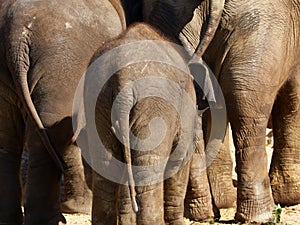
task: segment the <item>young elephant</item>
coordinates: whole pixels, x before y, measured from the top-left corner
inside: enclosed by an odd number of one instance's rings
[[[193,79],[189,74],[182,50],[173,45],[158,32],[150,26],[142,23],[138,23],[131,27],[117,39],[107,44],[95,54],[95,58],[87,71],[84,81],[86,129],[89,140],[89,152],[84,154],[87,160],[91,159],[91,163],[94,170],[92,220],[92,225],[109,224],[145,224],[153,225],[172,224],[184,225],[183,215],[184,211],[184,199],[188,182],[189,162],[194,147],[193,140],[197,115]]]

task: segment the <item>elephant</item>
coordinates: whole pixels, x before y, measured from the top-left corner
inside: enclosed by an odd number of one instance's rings
[[[192,141],[201,138],[201,128],[196,136],[198,116],[196,109],[196,100],[192,77],[189,73],[185,51],[172,43],[159,32],[148,24],[136,23],[131,26],[117,38],[104,44],[95,54],[92,61],[80,83],[75,99],[73,123],[78,123],[78,118],[85,118],[84,127],[87,133],[88,143],[80,140],[80,134],[77,138],[77,144],[88,146],[88,152],[83,152],[83,156],[93,167],[93,194],[92,225],[109,224],[158,224],[179,224],[184,225],[184,200],[189,178],[190,162],[193,156],[194,148],[199,149],[199,154],[192,159],[197,162],[201,162],[201,141]],[[195,188],[202,184],[193,183]],[[80,125],[75,125],[76,129],[81,129]],[[192,170],[200,170],[199,165]]]
[[[300,0],[284,1],[280,0],[272,1],[243,1],[229,0],[224,2],[224,7],[220,22],[207,49],[203,48],[203,58],[211,68],[220,84],[225,98],[229,121],[231,125],[236,153],[237,172],[238,176],[236,221],[243,222],[251,221],[260,223],[272,221],[273,217],[274,202],[283,205],[292,205],[300,202],[300,167],[298,154],[300,150],[299,108],[300,90],[299,86],[300,80],[299,68],[300,44],[299,34],[300,26],[299,16],[300,12]],[[181,17],[177,20],[182,20],[182,14],[177,13],[179,4],[189,5],[185,9],[194,5],[195,1],[181,3],[152,0],[153,7],[144,7],[146,21],[156,27],[166,27],[170,29],[160,29],[168,31],[167,35],[174,34],[189,50],[197,49],[198,43],[204,36],[203,30],[207,25],[207,9],[211,7],[210,2],[204,1],[199,5],[191,22],[182,29],[180,35],[173,22],[167,15]],[[265,148],[265,131],[271,114],[274,133],[274,150],[269,173],[267,165],[267,156]],[[175,13],[164,13],[162,5]],[[173,29],[175,33],[169,31]]]
[[[99,46],[120,34],[126,27],[126,14],[123,9],[123,4],[120,0],[94,1],[38,1],[3,0],[0,4],[0,123],[0,178],[1,182],[0,193],[0,224],[23,224],[27,225],[62,224],[66,223],[60,208],[60,185],[61,175],[64,170],[67,174],[72,163],[76,163],[78,149],[72,137],[74,136],[71,121],[73,96],[80,78],[88,65],[90,59]],[[29,163],[24,206],[24,219],[21,207],[21,197],[20,170],[21,155],[24,148],[29,149]],[[74,177],[80,179],[80,174]],[[76,189],[83,194],[83,190]],[[70,159],[75,161],[69,163]]]

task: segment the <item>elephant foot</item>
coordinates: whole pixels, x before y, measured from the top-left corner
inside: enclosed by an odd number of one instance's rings
[[[208,173],[213,202],[214,207],[218,208],[219,209],[227,208],[231,208],[235,206],[236,205],[237,197],[237,192],[232,179],[231,166],[229,165],[225,165],[223,162],[222,168],[227,168],[222,170],[217,166],[213,164],[208,168]]]
[[[257,224],[261,225],[266,224],[272,224],[272,223],[274,220],[274,216],[271,214],[267,213],[267,214],[263,216],[264,215],[259,215],[255,217],[255,216],[251,218],[247,215],[242,213],[236,213],[235,216],[235,221],[239,223],[238,224],[242,223],[243,224]]]
[[[216,192],[216,190],[214,191],[213,200],[214,205],[219,209],[231,208],[235,206],[236,202],[236,188],[234,188],[233,184],[231,185],[220,185],[218,190]]]
[[[72,214],[78,213],[85,214],[89,214],[91,213],[92,205],[92,198],[90,197],[84,198],[86,197],[78,197],[76,198],[70,199],[61,203],[61,210],[63,213]]]
[[[262,184],[260,189],[258,185],[252,190],[252,188],[243,189],[244,192],[238,193],[237,211],[235,215],[235,221],[243,223],[256,223],[261,224],[271,222],[274,220],[273,210],[275,205],[270,190],[264,193],[261,188],[265,185]],[[250,195],[249,192],[253,192]]]
[[[236,189],[233,182],[232,178],[232,174],[233,164],[230,154],[229,147],[229,143],[226,143],[230,140],[226,140],[223,147],[219,150],[218,154],[211,163],[207,169],[208,178],[214,206],[219,209],[228,208],[233,208],[236,204],[237,198]]]
[[[300,165],[295,165],[294,168],[298,167],[298,169],[292,169],[293,173],[289,173],[277,170],[273,171],[271,171],[270,176],[272,192],[275,203],[284,206],[296,205],[300,203],[300,177],[299,172],[294,172],[296,171],[300,171]]]
[[[214,220],[213,208],[212,205],[210,196],[206,198],[189,199],[187,198],[185,199],[185,203],[184,216],[189,219],[195,221],[201,222],[205,222]]]
[[[166,222],[166,225],[186,225],[186,223],[185,223],[183,218],[181,219],[180,219],[170,222]]]

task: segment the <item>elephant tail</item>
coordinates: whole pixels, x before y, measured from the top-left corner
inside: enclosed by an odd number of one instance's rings
[[[192,61],[196,62],[201,58],[208,46],[212,40],[220,22],[222,14],[224,8],[225,0],[208,0],[209,7],[208,8],[208,21],[205,26],[203,30],[201,32],[200,42],[196,48]]]
[[[136,198],[135,183],[133,175],[133,173],[131,161],[131,151],[130,146],[129,139],[125,140],[127,139],[123,136],[123,140],[124,146],[123,151],[125,163],[127,164],[128,184],[129,182],[130,195],[131,199],[132,207],[135,213],[136,213],[139,211],[137,202]]]
[[[11,46],[10,50],[11,50],[10,54],[12,57],[12,63],[10,66],[13,75],[14,74],[13,78],[17,94],[18,94],[25,109],[28,117],[35,125],[37,129],[40,138],[59,170],[62,172],[64,171],[64,164],[62,159],[60,159],[50,141],[49,137],[36,109],[32,100],[27,80],[27,76],[30,66],[30,39],[31,31],[24,26],[21,38],[17,37],[18,39],[16,46]]]
[[[114,100],[114,104],[112,112],[112,127],[117,137],[122,143],[123,147],[122,148],[126,169],[125,173],[127,173],[128,179],[128,183],[130,192],[130,196],[133,210],[136,214],[139,211],[138,206],[136,198],[135,183],[133,172],[131,156],[130,135],[130,128],[129,123],[130,119],[129,115],[131,110],[134,105],[134,99],[132,89],[127,89],[123,94],[119,94],[117,98]]]

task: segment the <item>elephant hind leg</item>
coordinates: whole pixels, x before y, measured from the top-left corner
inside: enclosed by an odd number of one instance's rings
[[[281,89],[274,106],[272,114],[273,121],[274,149],[270,170],[271,185],[274,199],[276,203],[280,203],[282,205],[294,205],[300,203],[300,77],[300,70],[298,74],[287,82]]]
[[[64,172],[64,200],[61,205],[62,212],[67,213],[84,213],[88,214],[91,212],[92,198],[92,193],[87,184],[85,176],[83,163],[80,149],[74,143],[65,149],[62,155],[65,163],[68,165]]]
[[[227,127],[226,134],[224,138],[222,145],[220,149],[214,157],[213,161],[209,159],[208,161],[211,161],[207,169],[208,177],[210,185],[212,195],[215,214],[215,219],[218,219],[219,210],[223,208],[230,208],[235,206],[236,200],[236,190],[233,185],[232,176],[233,164],[232,159],[230,154],[229,139],[229,130]],[[207,157],[213,157],[209,153],[208,151]]]
[[[184,215],[191,220],[196,221],[209,221],[213,220],[212,201],[211,196],[210,189],[207,177],[206,168],[202,168],[203,162],[203,155],[201,156],[200,154],[194,153],[191,160],[191,165],[188,184],[186,197],[184,203],[185,207],[184,211]]]
[[[184,213],[184,200],[186,192],[190,167],[190,163],[188,163],[185,165],[173,176],[164,181],[164,215],[165,223],[168,225],[184,225],[185,223],[183,219]]]
[[[119,208],[119,219],[118,224],[121,225],[133,224],[137,224],[136,219],[136,215],[132,208],[132,204],[131,200],[130,191],[128,185],[120,185],[120,197]]]
[[[119,184],[115,183],[112,181],[108,180],[100,175],[95,171],[93,171],[93,183],[92,187],[93,191],[92,216],[92,225],[106,225],[108,224],[115,225],[117,224],[118,213],[117,204],[119,197]]]
[[[36,132],[35,126],[34,126],[29,119],[26,124],[26,144],[29,154],[28,174],[27,175],[25,198],[24,211],[24,225],[33,225],[37,224],[41,225],[48,224],[54,224],[59,222],[66,223],[65,219],[60,210],[60,186],[61,174]]]
[[[272,109],[272,95],[264,94],[263,92],[238,90],[234,91],[236,93],[225,96],[233,101],[227,101],[228,115],[232,128],[233,137],[236,149],[236,160],[238,180],[237,193],[237,211],[234,219],[239,222],[252,222],[263,223],[273,221],[273,216],[272,211],[274,207],[274,203],[271,192],[271,188],[268,173],[267,153],[265,147],[265,136],[269,115]],[[258,99],[260,95],[261,102],[254,100]],[[254,99],[248,105],[249,99]]]
[[[161,182],[156,184],[145,186],[140,186],[136,187],[137,197],[139,205],[139,211],[137,214],[137,225],[150,225],[154,224],[161,225],[165,224],[163,218],[163,183]]]
[[[21,225],[23,218],[21,207],[21,193],[20,170],[21,156],[23,147],[24,125],[22,116],[17,106],[9,103],[9,99],[0,96],[0,166],[0,224],[12,224]],[[9,93],[5,95],[11,97]]]
[[[210,190],[209,183],[207,176],[206,165],[206,158],[204,150],[204,144],[202,128],[202,123],[201,117],[198,117],[198,121],[199,125],[197,131],[197,135],[195,139],[196,148],[194,153],[191,159],[189,177],[187,191],[184,203],[185,204],[184,215],[191,220],[198,221],[209,221],[213,219],[213,210],[211,194]]]

